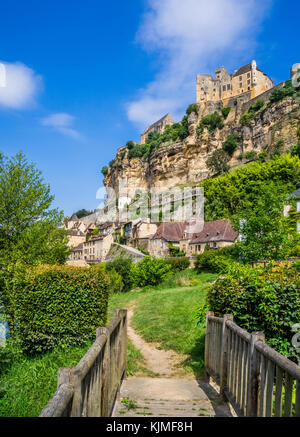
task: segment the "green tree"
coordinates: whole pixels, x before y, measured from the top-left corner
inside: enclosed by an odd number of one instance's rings
[[[79,219],[87,216],[93,214],[93,212],[85,209],[82,209],[76,212],[75,213],[78,218]]]
[[[237,251],[241,259],[246,262],[265,260],[275,260],[287,258],[294,243],[290,230],[290,225],[289,221],[283,214],[284,206],[287,200],[281,189],[274,184],[264,185],[263,191],[257,197],[255,202],[249,203],[233,217],[234,228],[240,233],[240,241],[236,244]]]
[[[24,264],[29,265],[41,263],[64,263],[69,253],[65,231],[60,228],[63,218],[63,213],[57,209],[49,209],[55,197],[50,194],[50,186],[45,184],[40,171],[34,165],[29,163],[23,153],[19,152],[16,156],[10,158],[2,157],[0,171],[0,263],[3,270],[9,270],[13,266]]]
[[[206,162],[207,167],[212,170],[213,170],[215,174],[221,174],[228,171],[229,169],[228,162],[230,159],[229,155],[223,150],[219,149],[220,150],[215,150],[211,156],[210,156]]]

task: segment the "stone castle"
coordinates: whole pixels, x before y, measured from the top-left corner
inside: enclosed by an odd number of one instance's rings
[[[247,102],[273,88],[274,86],[273,80],[269,78],[266,74],[259,69],[255,60],[239,69],[232,74],[228,73],[224,66],[215,70],[216,76],[215,80],[210,74],[198,74],[196,80],[196,100],[198,104],[219,103],[225,106],[233,106],[235,100],[240,99]],[[145,144],[149,134],[153,132],[163,133],[166,126],[175,124],[170,114],[169,113],[147,128],[141,135],[141,144]]]

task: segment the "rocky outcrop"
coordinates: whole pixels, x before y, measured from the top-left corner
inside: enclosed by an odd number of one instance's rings
[[[253,121],[247,126],[241,126],[241,115],[250,107],[239,101],[232,108],[227,118],[224,122],[224,128],[210,133],[206,127],[201,134],[197,134],[197,128],[203,116],[222,109],[216,104],[200,106],[198,116],[194,113],[190,114],[188,120],[189,135],[185,140],[171,144],[165,144],[146,158],[133,158],[129,160],[127,148],[123,147],[118,150],[114,163],[109,169],[104,181],[106,187],[112,187],[118,192],[120,181],[125,179],[129,188],[128,196],[132,197],[137,188],[149,189],[153,187],[165,189],[181,184],[187,184],[201,181],[214,174],[206,165],[207,160],[215,150],[221,149],[228,136],[235,133],[240,136],[241,142],[239,147],[228,162],[229,167],[235,167],[247,162],[247,152],[255,151],[258,155],[264,151],[272,151],[280,139],[283,146],[283,152],[288,150],[297,143],[297,132],[300,122],[300,112],[299,101],[295,98],[289,98],[272,105],[268,105],[257,113]]]

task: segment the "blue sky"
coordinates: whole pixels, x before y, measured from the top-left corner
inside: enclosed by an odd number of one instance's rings
[[[216,67],[223,65],[230,71],[255,59],[261,69],[271,76],[276,83],[289,78],[289,68],[299,61],[299,26],[300,5],[297,1],[269,0],[265,1],[249,0],[138,0],[106,2],[98,0],[73,1],[55,0],[49,2],[12,0],[1,5],[0,26],[0,62],[5,66],[8,86],[0,88],[0,151],[9,156],[20,150],[41,170],[55,197],[55,204],[68,215],[80,208],[93,209],[97,207],[96,191],[102,184],[101,168],[113,158],[117,149],[130,140],[137,140],[144,127],[169,111],[175,119],[181,118],[187,106],[195,100],[195,77],[197,73],[213,72]]]

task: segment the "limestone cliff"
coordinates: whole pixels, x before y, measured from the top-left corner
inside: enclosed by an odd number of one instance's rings
[[[247,103],[236,101],[232,107],[222,129],[216,129],[211,133],[206,127],[201,134],[197,128],[203,117],[216,111],[221,111],[220,103],[200,105],[198,114],[192,112],[188,118],[189,136],[182,141],[171,144],[164,144],[146,158],[133,158],[129,160],[126,146],[119,149],[113,164],[109,169],[104,181],[106,187],[113,187],[118,193],[118,186],[121,179],[127,179],[127,184],[129,188],[129,196],[133,195],[136,188],[141,187],[147,189],[154,187],[161,189],[166,189],[179,184],[186,184],[201,181],[213,175],[213,171],[208,168],[206,164],[207,160],[215,150],[220,149],[230,134],[237,134],[242,139],[238,148],[228,162],[229,167],[235,167],[246,163],[247,152],[255,151],[258,155],[264,151],[272,152],[280,139],[283,146],[282,152],[289,150],[297,141],[297,130],[300,124],[300,108],[298,99],[291,97],[275,103],[267,105],[256,113],[255,118],[246,126],[242,126],[241,117],[257,99]],[[268,102],[269,93],[260,97]]]

